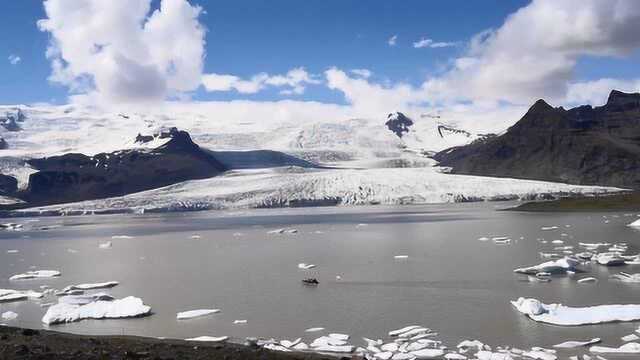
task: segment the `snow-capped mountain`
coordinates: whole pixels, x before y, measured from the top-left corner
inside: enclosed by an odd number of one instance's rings
[[[180,202],[185,195],[193,202],[199,196],[209,199],[209,203],[221,201],[227,206],[269,206],[277,204],[331,202],[342,204],[459,201],[469,199],[477,200],[504,196],[511,197],[540,192],[572,191],[572,186],[560,187],[550,183],[523,182],[518,185],[507,185],[517,180],[502,181],[489,193],[480,191],[476,194],[463,184],[473,180],[469,177],[441,174],[428,155],[444,149],[469,143],[484,136],[466,129],[478,129],[477,125],[446,121],[442,116],[415,116],[398,112],[376,119],[347,118],[339,119],[301,119],[289,116],[279,116],[257,120],[246,114],[241,120],[231,121],[214,113],[206,104],[170,105],[158,109],[151,109],[147,112],[109,112],[76,106],[22,106],[0,107],[0,113],[8,113],[5,123],[15,123],[20,126],[14,132],[0,126],[0,136],[6,140],[7,148],[0,151],[0,170],[3,175],[15,179],[15,189],[12,194],[4,190],[0,195],[27,193],[33,189],[32,182],[37,180],[42,191],[51,179],[64,179],[68,168],[55,167],[56,176],[40,174],[47,169],[39,159],[76,153],[90,159],[106,158],[110,169],[97,177],[108,179],[110,173],[119,169],[119,154],[125,154],[153,152],[170,144],[178,128],[185,130],[198,148],[230,170],[221,176],[216,173],[193,177],[186,175],[168,182],[150,178],[134,186],[120,185],[121,192],[88,191],[92,196],[54,199],[54,190],[44,203],[119,195],[169,185],[162,193],[178,191],[167,198]],[[216,188],[200,188],[194,193],[189,185],[181,186],[180,181],[201,178],[218,175],[212,182]],[[65,193],[73,194],[75,183],[53,182],[66,188]],[[277,195],[269,195],[268,200],[248,200],[258,196],[276,191]],[[602,188],[575,188],[579,192],[606,191]],[[126,182],[130,169],[116,176]],[[145,176],[144,165],[132,177]],[[412,182],[403,184],[404,176],[413,176]],[[7,187],[14,187],[12,179],[6,179]],[[145,200],[151,208],[155,198]],[[73,173],[87,173],[74,167]],[[223,199],[215,198],[215,194],[225,194]],[[281,166],[294,166],[284,172]],[[12,202],[5,197],[1,203]],[[461,192],[450,189],[467,189]]]

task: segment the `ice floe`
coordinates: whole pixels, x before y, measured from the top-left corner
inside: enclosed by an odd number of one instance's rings
[[[184,339],[187,341],[208,342],[223,342],[228,340],[228,336],[212,337],[214,336],[200,336],[198,337]]]
[[[217,313],[221,312],[220,311],[220,309],[198,309],[196,310],[191,310],[182,312],[178,312],[176,318],[179,320],[191,319],[193,318],[205,316]]]
[[[116,281],[106,281],[108,282],[94,283],[86,283],[68,286],[62,291],[69,290],[85,290],[100,289],[111,288],[116,286],[120,283]]]
[[[3,313],[0,316],[3,320],[8,321],[14,320],[18,318],[18,314],[12,311],[7,311]]]
[[[78,321],[86,319],[112,319],[138,317],[151,314],[151,308],[143,303],[142,299],[130,296],[122,299],[108,300],[99,300],[81,305],[72,304],[61,302],[50,307],[42,318],[43,323],[49,325]]]
[[[530,318],[536,321],[555,325],[570,326],[605,323],[610,322],[620,322],[640,320],[640,305],[602,305],[587,307],[569,307],[559,304],[545,304],[536,299],[530,299],[521,298],[511,302],[516,309]]]
[[[566,258],[546,262],[538,265],[527,267],[515,269],[514,272],[519,273],[525,274],[534,275],[538,273],[563,274],[571,271],[575,272],[580,262],[576,259],[572,257],[564,257]]]
[[[600,346],[593,346],[588,350],[593,353],[610,353],[615,354],[613,353],[624,354],[640,354],[640,343],[631,342],[623,345],[617,348]]]
[[[41,278],[48,278],[57,277],[61,275],[61,271],[49,270],[38,270],[34,271],[29,271],[25,273],[19,274],[14,275],[9,278],[9,280],[21,280]]]
[[[553,347],[556,348],[562,348],[567,349],[583,347],[595,344],[601,342],[601,338],[595,338],[590,340],[584,341],[566,341],[559,344],[554,345]]]

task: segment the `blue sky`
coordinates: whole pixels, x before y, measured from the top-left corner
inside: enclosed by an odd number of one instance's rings
[[[205,12],[198,19],[207,30],[205,50],[204,73],[232,74],[242,78],[248,78],[258,73],[283,74],[292,68],[303,67],[310,73],[322,77],[323,72],[332,67],[345,70],[365,67],[375,74],[370,80],[383,85],[403,82],[418,87],[428,78],[439,76],[450,68],[452,59],[464,56],[470,37],[484,30],[500,28],[510,14],[531,3],[523,0],[470,1],[466,0],[432,1],[409,0],[401,1],[375,0],[319,0],[311,1],[289,0],[270,1],[246,0],[223,1],[193,0],[191,4],[201,6]],[[52,34],[40,31],[36,25],[37,20],[46,17],[42,2],[34,0],[0,2],[0,23],[4,29],[0,33],[0,103],[66,102],[68,92],[66,87],[47,81],[52,66],[44,54]],[[639,77],[639,56],[637,52],[623,57],[581,55],[572,71],[576,80],[586,81],[610,77],[622,79]],[[285,98],[277,88],[269,88],[254,94],[240,94],[234,91],[208,92],[201,87],[191,93],[196,100],[228,100],[232,99],[273,100]],[[345,103],[344,93],[320,85],[309,85],[304,93],[293,97],[298,100]],[[456,42],[458,46],[415,49],[412,44],[422,38],[428,38],[438,42]],[[12,65],[8,58],[13,54],[22,60]],[[396,46],[388,45],[388,39],[396,34]],[[158,8],[159,0],[153,0],[152,9]]]

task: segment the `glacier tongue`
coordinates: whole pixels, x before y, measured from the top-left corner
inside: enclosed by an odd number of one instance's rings
[[[24,210],[28,212],[63,212],[138,211],[172,211],[206,209],[220,209],[326,205],[406,204],[463,202],[502,199],[519,199],[534,198],[539,194],[580,194],[614,192],[620,189],[592,186],[578,186],[548,182],[447,174],[442,173],[433,168],[347,169],[332,169],[310,170],[283,168],[234,171],[222,176],[201,180],[189,181],[153,190],[112,198]]]

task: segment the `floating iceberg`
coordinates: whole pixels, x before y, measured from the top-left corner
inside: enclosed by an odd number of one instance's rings
[[[221,309],[196,309],[198,310],[193,310],[181,312],[177,313],[177,316],[176,316],[178,320],[182,320],[200,317],[212,314],[219,313]]]
[[[613,252],[606,252],[604,253],[600,253],[595,256],[595,260],[596,260],[598,264],[606,266],[618,266],[625,265],[625,258],[621,257],[619,253]]]
[[[42,319],[43,323],[49,325],[78,321],[86,319],[112,319],[138,317],[151,314],[151,308],[143,303],[142,299],[130,296],[122,299],[106,301],[108,300],[99,300],[82,305],[78,305],[61,302],[48,308]]]
[[[29,279],[58,277],[62,274],[58,271],[52,270],[37,270],[35,271],[29,271],[25,273],[14,275],[9,278],[9,280],[22,280]]]
[[[444,351],[440,349],[421,349],[423,350],[414,351],[409,354],[414,355],[416,359],[436,359],[441,357],[444,355]]]
[[[637,220],[633,222],[628,224],[627,226],[632,227],[640,227],[640,219]]]
[[[597,353],[608,353],[631,354],[640,354],[640,344],[633,342],[629,343],[623,345],[618,348],[607,347],[599,346],[594,346],[589,349],[590,352]]]
[[[85,290],[100,289],[111,288],[116,286],[120,283],[116,281],[106,281],[108,282],[96,283],[88,283],[69,286],[62,290],[64,291],[69,290]]]
[[[315,332],[322,331],[326,328],[320,327],[311,327],[313,328],[309,328],[304,331],[306,332]]]
[[[393,337],[394,336],[399,336],[399,335],[407,332],[420,327],[421,326],[415,325],[410,325],[412,326],[407,326],[403,328],[389,332],[388,335]]]
[[[299,269],[303,270],[307,270],[315,268],[316,266],[315,264],[299,263],[298,266]]]
[[[190,341],[209,342],[223,342],[227,340],[228,340],[228,336],[215,337],[209,336],[201,336],[197,337],[185,339],[186,341]]]
[[[18,318],[18,314],[12,311],[9,311],[2,313],[0,316],[3,320],[8,321],[14,320]]]
[[[554,345],[553,347],[556,348],[563,348],[568,349],[582,347],[592,345],[601,342],[601,338],[596,338],[586,341],[566,341],[562,343]]]
[[[530,299],[520,298],[516,301],[511,301],[512,305],[519,311],[533,320],[544,323],[566,326],[572,326],[604,323],[611,322],[620,322],[640,320],[640,305],[602,305],[587,307],[569,307],[559,304],[544,304],[536,299]]]
[[[563,274],[569,271],[577,271],[577,267],[580,262],[576,259],[572,257],[567,257],[553,261],[549,261],[535,266],[528,267],[515,269],[514,272],[519,273],[525,274],[534,275],[538,273]]]
[[[102,249],[108,249],[112,248],[112,242],[110,241],[106,241],[108,242],[101,243],[99,244],[99,248]]]

